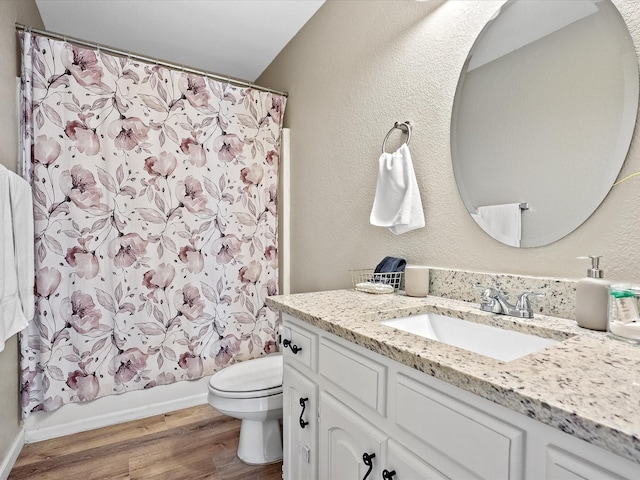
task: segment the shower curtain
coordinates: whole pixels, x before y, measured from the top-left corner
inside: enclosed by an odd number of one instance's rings
[[[232,363],[274,352],[277,315],[265,305],[264,297],[277,293],[277,192],[280,134],[286,98],[143,62],[77,46],[22,31],[22,174],[32,184],[35,222],[36,288],[36,318],[21,335],[21,392],[24,417],[35,411],[51,411],[69,402],[84,402],[103,396],[203,377]]]

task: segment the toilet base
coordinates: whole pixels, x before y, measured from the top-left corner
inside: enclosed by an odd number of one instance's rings
[[[240,460],[245,463],[255,465],[273,463],[282,460],[283,453],[282,446],[282,436],[279,418],[264,421],[242,420],[241,424],[239,444],[237,454]]]

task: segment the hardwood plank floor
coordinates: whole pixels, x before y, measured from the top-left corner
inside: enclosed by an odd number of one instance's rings
[[[243,480],[249,478],[253,480],[282,480],[282,462],[258,467],[242,463],[236,456],[239,437],[240,421],[220,414],[208,405],[196,407],[37,443],[26,445],[19,456],[8,480],[183,480]]]

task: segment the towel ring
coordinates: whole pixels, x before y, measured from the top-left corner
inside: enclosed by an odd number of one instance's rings
[[[411,137],[412,125],[408,120],[404,122],[395,122],[393,127],[389,131],[385,137],[383,142],[382,149],[382,153],[386,153],[386,147],[387,141],[389,137],[393,130],[398,129],[407,135],[407,139],[405,143],[409,145]]]

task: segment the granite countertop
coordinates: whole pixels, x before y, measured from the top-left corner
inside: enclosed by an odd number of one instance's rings
[[[610,338],[605,332],[595,332],[578,327],[575,321],[540,315],[530,319],[520,319],[480,311],[477,304],[437,297],[413,298],[401,294],[373,295],[352,290],[337,290],[269,297],[266,302],[269,306],[387,357],[568,433],[640,464],[640,346]],[[426,312],[431,312],[560,340],[556,345],[509,362],[504,362],[391,328],[377,321]]]

